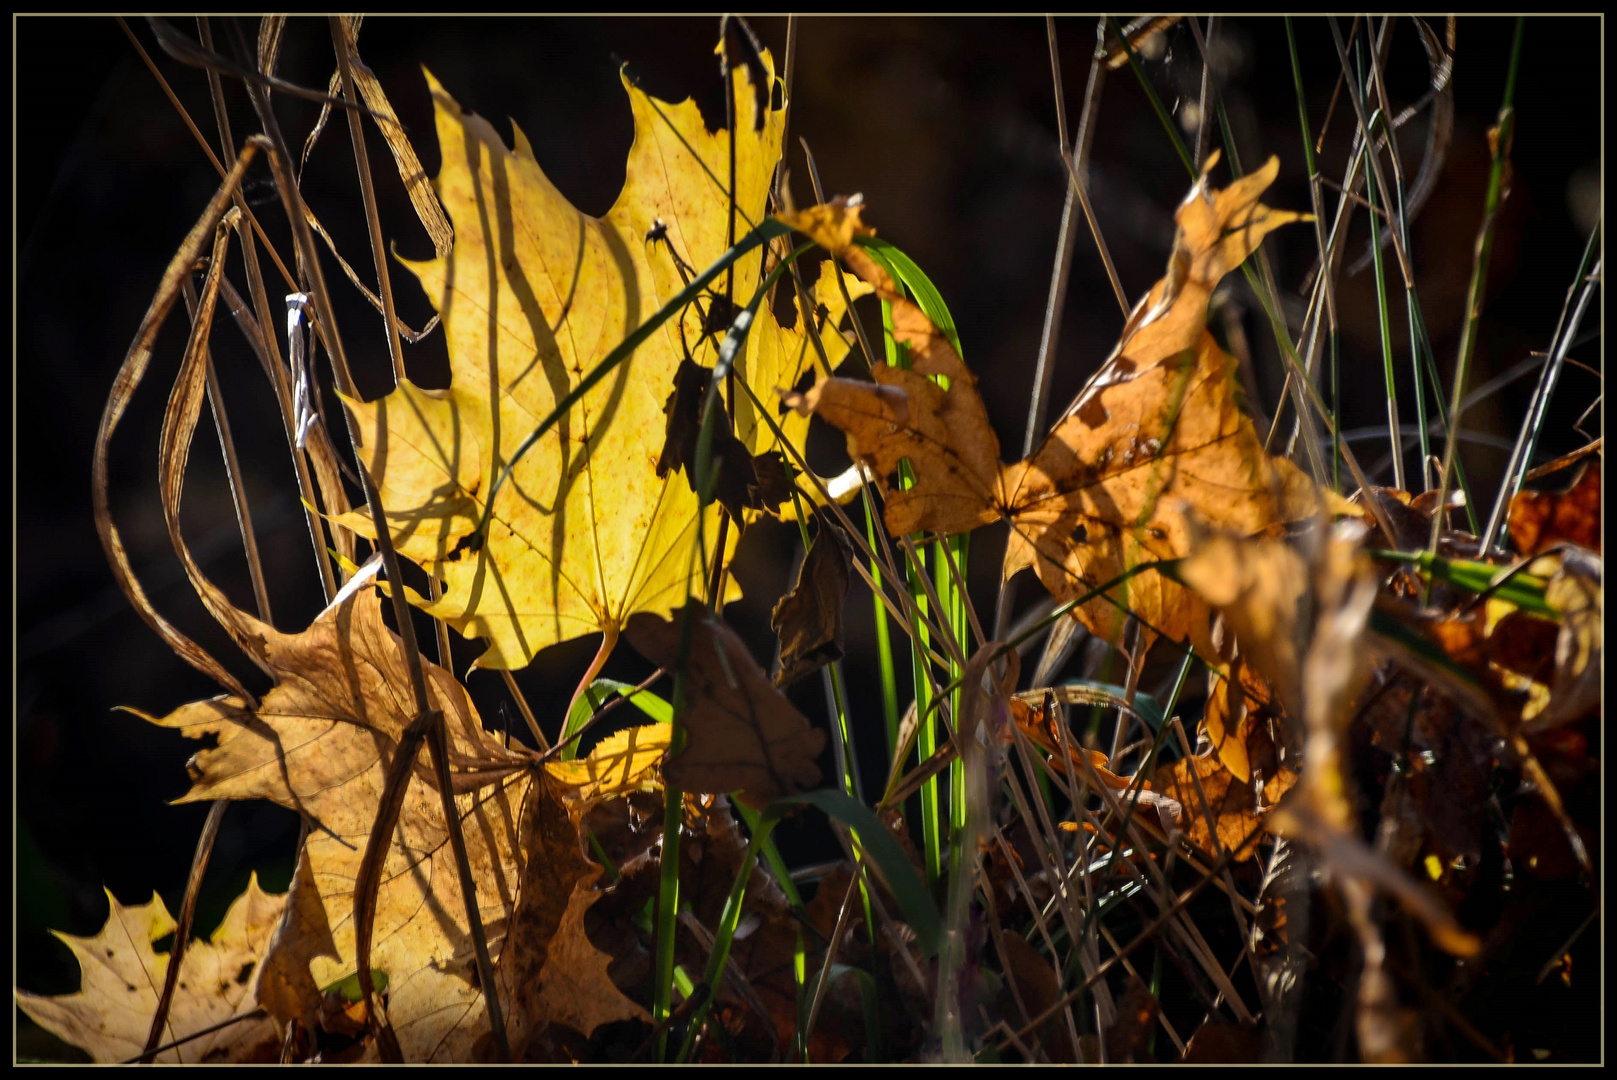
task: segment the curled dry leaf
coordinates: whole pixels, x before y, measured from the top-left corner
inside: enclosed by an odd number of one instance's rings
[[[667,760],[663,772],[670,786],[689,792],[708,793],[740,792],[742,801],[759,810],[776,798],[812,787],[821,777],[816,761],[827,740],[773,685],[734,630],[711,618],[693,615],[688,708],[681,719],[686,733],[685,747]],[[680,622],[642,613],[629,621],[627,632],[630,643],[653,663],[671,672],[680,666]]]
[[[717,474],[713,496],[737,522],[746,520],[746,511],[767,509],[773,512],[790,497],[790,482],[778,453],[768,451],[754,458],[735,434],[727,412],[716,418],[710,453]],[[682,471],[693,493],[697,488],[697,462],[704,403],[710,387],[712,370],[688,358],[681,361],[674,378],[674,388],[665,402],[666,432],[656,471],[660,480],[676,469]]]
[[[1247,536],[1275,523],[1307,517],[1328,505],[1329,498],[1286,460],[1270,458],[1237,403],[1233,359],[1222,351],[1204,327],[1212,287],[1255,249],[1269,231],[1307,216],[1271,210],[1257,200],[1279,170],[1275,159],[1224,190],[1211,191],[1205,173],[1177,212],[1178,231],[1168,273],[1132,311],[1117,350],[1030,458],[1005,466],[972,375],[938,329],[853,242],[865,232],[860,207],[831,204],[782,219],[840,255],[891,305],[894,339],[908,347],[911,368],[873,365],[874,384],[831,378],[785,400],[802,414],[817,413],[846,432],[850,455],[869,464],[883,492],[887,529],[896,536],[921,531],[957,533],[1006,517],[1013,523],[1004,571],[1032,567],[1058,600],[1077,598],[1140,564],[1184,556],[1192,545],[1175,503],[1182,500],[1213,527]],[[1170,637],[1205,640],[1206,609],[1179,585],[1156,574],[1141,574],[1079,609],[1079,616],[1094,633],[1114,641],[1123,626],[1119,605]],[[899,485],[899,464],[908,461],[914,483]]]
[[[1019,933],[1012,931],[996,936],[1002,965],[1008,980],[1013,982],[1025,1011],[1020,1023],[1027,1024],[1056,1004],[1061,996],[1061,985],[1051,964]],[[1057,1014],[1032,1036],[1032,1040],[1040,1043],[1050,1063],[1075,1063],[1079,1060],[1070,1034],[1061,1014]]]
[[[76,993],[49,998],[17,990],[18,1006],[44,1028],[88,1052],[97,1063],[116,1063],[139,1056],[144,1049],[171,954],[154,952],[153,943],[175,932],[176,924],[156,894],[148,904],[125,907],[108,891],[110,914],[102,930],[92,937],[55,934],[75,955],[81,970],[81,987]],[[254,873],[245,892],[233,901],[224,919],[208,940],[192,941],[185,951],[179,980],[163,1035],[166,1044],[258,1009],[256,990],[264,958],[288,898],[261,891]],[[261,1014],[157,1054],[155,1062],[182,1063],[272,1062],[278,1060],[281,1042],[273,1022]]]
[[[663,408],[682,360],[711,368],[724,330],[722,287],[659,328],[627,361],[585,396],[524,456],[495,496],[487,537],[473,537],[490,490],[518,447],[609,352],[727,248],[729,202],[715,177],[728,174],[730,133],[708,131],[694,102],[660,103],[624,80],[636,126],[623,191],[604,218],[589,218],[570,205],[540,169],[520,129],[510,151],[488,122],[463,110],[430,75],[443,163],[434,187],[456,226],[453,251],[438,260],[409,264],[440,313],[450,354],[451,386],[427,391],[407,381],[378,402],[349,402],[400,552],[445,583],[441,600],[411,599],[463,632],[490,640],[479,667],[520,668],[545,646],[599,630],[613,640],[634,612],[667,613],[684,600],[686,570],[698,540],[698,499],[688,483],[657,467],[668,429]],[[735,71],[737,229],[762,221],[780,147],[785,111],[772,108],[760,116],[745,65]],[[734,369],[760,395],[794,383],[813,361],[803,326],[784,331],[764,304]],[[774,437],[744,394],[736,393],[734,433],[750,456],[776,450]],[[759,259],[743,258],[733,266],[729,294],[744,305],[759,285]],[[825,341],[833,365],[846,354],[847,341],[832,331]],[[801,446],[807,421],[788,416],[783,425],[788,437]],[[341,521],[367,536],[372,530],[368,514],[352,513]],[[709,508],[706,535],[714,536],[718,507]],[[841,301],[826,319],[832,329],[843,315]]]
[[[1301,715],[1300,663],[1306,643],[1302,636],[1307,632],[1309,581],[1308,563],[1299,552],[1282,540],[1265,539],[1245,541],[1226,534],[1211,534],[1199,528],[1193,519],[1191,525],[1193,548],[1178,568],[1178,577],[1221,613],[1234,634],[1240,655],[1266,679],[1290,716]]]
[[[309,850],[306,846],[299,852],[293,881],[286,900],[288,912],[280,921],[261,969],[257,990],[259,1004],[280,1023],[299,1021],[308,1031],[318,1027],[322,993],[311,972],[311,963],[320,958],[340,959],[331,931],[325,907],[314,879]]]
[[[771,616],[771,625],[778,635],[781,667],[774,680],[777,686],[784,687],[843,657],[843,629],[842,612],[849,585],[848,552],[839,530],[824,514],[818,516],[818,531],[805,556],[791,591],[776,604]]]
[[[1008,698],[1011,718],[1028,739],[1056,761],[1058,772],[1062,767],[1059,762],[1063,755],[1062,739],[1056,727],[1062,721],[1058,710],[1042,707],[1035,708],[1020,695]],[[1105,753],[1080,747],[1076,739],[1069,734],[1066,740],[1066,754],[1070,757],[1076,777],[1086,776],[1086,763],[1107,786],[1117,790],[1126,790],[1134,780],[1116,775],[1108,769],[1109,759]],[[1143,787],[1149,791],[1152,785],[1147,780]]]
[[[1140,1058],[1147,1053],[1148,1041],[1155,1027],[1160,1009],[1158,1000],[1139,976],[1131,974],[1116,1005],[1117,1021],[1106,1033],[1107,1061],[1114,1063],[1128,1062]]]

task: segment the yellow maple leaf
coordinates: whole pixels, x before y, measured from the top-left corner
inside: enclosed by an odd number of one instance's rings
[[[490,641],[478,666],[517,669],[550,644],[600,630],[611,644],[632,613],[666,614],[683,603],[700,533],[710,545],[717,539],[717,506],[699,527],[698,500],[685,477],[657,475],[667,399],[684,355],[710,368],[728,324],[726,298],[743,307],[761,282],[759,257],[741,257],[704,298],[661,326],[628,360],[581,398],[517,463],[495,495],[486,539],[468,543],[486,509],[483,501],[517,448],[611,350],[728,248],[732,235],[727,193],[730,132],[708,132],[694,101],[671,104],[651,98],[625,79],[636,128],[623,191],[602,219],[580,213],[545,177],[520,130],[510,151],[487,121],[465,112],[429,74],[444,164],[434,184],[455,225],[455,248],[446,258],[409,265],[440,312],[451,359],[451,386],[439,392],[405,382],[376,403],[350,402],[399,550],[446,584],[439,602],[411,598],[465,634]],[[782,135],[784,112],[771,108],[760,117],[745,67],[736,71],[735,239],[763,220]],[[733,369],[762,398],[794,385],[818,359],[801,325],[784,330],[764,304]],[[732,401],[737,436],[753,455],[772,449],[776,438],[739,390]],[[815,298],[827,302],[822,333],[833,366],[847,353],[840,295],[819,288]],[[806,418],[786,417],[783,431],[799,447],[806,434]],[[354,512],[343,522],[369,536],[369,515]]]
[[[176,924],[157,894],[145,905],[123,906],[109,891],[110,916],[101,931],[91,938],[55,933],[76,957],[81,970],[81,988],[73,994],[48,997],[17,990],[18,1006],[44,1028],[88,1052],[97,1063],[115,1063],[137,1057],[144,1049],[172,954],[154,952],[153,943],[175,932]],[[188,943],[162,1041],[176,1041],[257,1009],[256,990],[260,966],[285,906],[286,896],[263,893],[254,874],[210,938]],[[155,1055],[155,1062],[212,1063],[279,1060],[280,1039],[270,1018],[262,1016],[238,1022]]]
[[[566,802],[581,804],[660,787],[658,771],[670,742],[672,727],[667,724],[651,724],[625,730],[602,740],[584,760],[546,762],[546,772],[568,788]]]
[[[1191,549],[1183,507],[1221,529],[1243,535],[1317,512],[1326,496],[1288,461],[1269,457],[1237,402],[1234,363],[1206,330],[1206,308],[1213,287],[1276,227],[1306,216],[1271,210],[1257,201],[1279,169],[1275,159],[1224,190],[1210,191],[1205,172],[1175,215],[1179,226],[1168,271],[1130,314],[1119,346],[1030,458],[1002,466],[998,443],[971,374],[942,333],[854,243],[865,232],[858,206],[829,205],[782,218],[840,255],[892,305],[893,337],[910,349],[910,369],[874,364],[874,383],[832,378],[786,400],[800,412],[820,414],[847,433],[850,455],[868,462],[882,489],[890,533],[960,533],[1006,516],[1012,525],[1004,573],[1031,567],[1057,599],[1073,600],[1145,563],[1184,556]],[[1095,634],[1115,641],[1126,607],[1155,629],[1177,639],[1206,637],[1207,608],[1194,595],[1163,575],[1145,573],[1080,606],[1077,614]],[[906,488],[898,483],[899,463],[908,461],[913,479]]]

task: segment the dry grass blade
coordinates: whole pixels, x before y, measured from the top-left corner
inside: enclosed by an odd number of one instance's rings
[[[1421,164],[1404,198],[1402,220],[1406,227],[1417,218],[1436,189],[1453,135],[1455,109],[1453,80],[1455,16],[1448,16],[1446,41],[1437,34],[1423,18],[1414,18],[1429,65],[1431,119]],[[1413,118],[1420,106],[1407,108],[1391,120],[1390,127],[1395,132]],[[1349,277],[1357,274],[1371,264],[1374,253],[1367,251],[1346,270]],[[1373,64],[1383,101],[1382,110],[1387,116],[1384,89],[1380,86],[1383,63],[1378,57]],[[1392,242],[1392,227],[1382,229],[1379,242],[1384,246]],[[1389,146],[1396,149],[1396,139],[1389,139]]]
[[[360,59],[357,49],[359,17],[343,16],[338,19],[341,25],[346,55],[347,76],[358,89],[372,118],[383,136],[394,159],[402,182],[420,221],[433,243],[438,257],[446,257],[453,248],[454,232],[397,115],[375,75]],[[357,117],[358,109],[350,111]]]
[[[135,577],[119,532],[112,519],[108,493],[110,440],[149,364],[159,329],[181,294],[181,286],[224,217],[239,182],[258,152],[269,144],[257,139],[250,141],[169,264],[110,392],[96,440],[92,468],[92,488],[97,528],[119,586],[142,617],[182,659],[249,701],[253,698],[225,668],[155,611]],[[223,241],[215,237],[215,251],[222,265]]]
[[[274,30],[265,49],[266,37],[260,32],[260,61],[268,71],[254,71],[221,54],[200,46],[160,18],[148,17],[147,22],[159,44],[170,57],[186,65],[227,75],[259,88],[347,109],[358,107],[323,93],[278,78],[268,72],[273,70],[273,57],[279,51],[280,31],[284,26],[284,17],[268,20],[264,24]],[[271,63],[264,65],[264,59],[270,59]]]
[[[200,838],[188,878],[180,915],[175,927],[173,948],[170,955],[163,986],[144,1049],[138,1061],[142,1064],[150,1064],[159,1050],[159,1043],[168,1018],[191,933],[200,886],[228,804],[228,800],[217,800],[211,807]]]

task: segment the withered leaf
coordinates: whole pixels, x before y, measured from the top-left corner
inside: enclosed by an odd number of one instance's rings
[[[1056,725],[1062,722],[1058,711],[1053,709],[1035,708],[1021,696],[1014,696],[1007,699],[1012,720],[1029,740],[1052,758],[1059,773],[1064,767],[1059,760],[1063,757],[1062,740]],[[1108,769],[1109,756],[1101,751],[1084,749],[1070,733],[1066,741],[1066,755],[1070,758],[1076,777],[1087,776],[1086,762],[1104,784],[1116,790],[1126,790],[1132,785],[1132,778],[1119,777]],[[1151,782],[1145,781],[1144,788],[1149,790]]]
[[[1549,705],[1542,715],[1533,719],[1534,729],[1540,729],[1577,718],[1598,707],[1601,700],[1603,645],[1603,563],[1596,555],[1572,547],[1562,553],[1559,568],[1546,586],[1546,599],[1561,617],[1562,624],[1555,649],[1555,673],[1551,684]]]
[[[817,515],[819,528],[804,558],[791,591],[778,602],[772,612],[771,623],[779,638],[781,667],[774,680],[776,686],[783,687],[844,656],[842,611],[849,585],[848,553],[838,529],[823,515]]]
[[[319,958],[339,959],[321,896],[314,880],[309,851],[306,845],[299,854],[292,884],[287,899],[288,912],[277,928],[259,977],[257,994],[260,1005],[275,1019],[283,1024],[296,1019],[308,1029],[317,1027],[317,1013],[322,1003],[322,994],[310,970],[310,963]]]
[[[1207,1020],[1193,1034],[1187,1043],[1181,1062],[1188,1064],[1255,1064],[1261,1061],[1262,1043],[1257,1032],[1215,1017]]]
[[[624,1019],[651,1019],[646,1010],[619,991],[607,972],[613,959],[590,943],[585,928],[585,913],[601,896],[595,885],[598,873],[576,882],[558,926],[549,943],[545,963],[540,976],[538,996],[530,1013],[566,1025],[589,1037],[600,1025]]]
[[[741,993],[729,977],[714,989],[719,1003],[731,1006],[737,1021],[746,1013],[747,1027],[770,1025],[762,1033],[784,1054],[798,1026],[795,962],[796,941],[800,931],[783,891],[761,864],[754,863],[743,900],[742,919],[731,948],[730,963],[747,985]],[[724,797],[718,795],[700,815],[699,828],[692,829],[697,842],[681,846],[681,899],[689,898],[692,914],[707,929],[718,927],[732,885],[743,863],[747,841],[737,826]],[[847,1054],[845,1038],[811,1042],[813,1061],[834,1061]],[[752,1010],[745,1007],[744,995],[762,1005],[767,1016],[753,1018]],[[706,945],[691,957],[700,964],[706,962]],[[818,966],[812,948],[809,953],[809,973]]]
[[[1601,466],[1598,458],[1583,467],[1567,490],[1549,493],[1522,491],[1513,496],[1508,513],[1508,527],[1515,549],[1524,556],[1536,555],[1554,544],[1568,542],[1596,552],[1601,551]]]
[[[656,466],[657,477],[664,478],[675,468],[683,471],[691,491],[697,491],[697,458],[703,406],[711,381],[712,369],[696,363],[688,357],[682,360],[675,374],[674,387],[663,408],[667,419],[665,441]],[[735,433],[721,401],[714,406],[722,411],[716,418],[710,454],[717,476],[713,497],[728,510],[733,520],[742,522],[744,510],[763,508],[764,496],[752,455]]]
[[[153,943],[175,932],[176,924],[156,894],[148,904],[125,907],[108,891],[109,917],[101,932],[90,938],[54,933],[72,951],[82,972],[80,990],[52,998],[17,990],[17,1004],[42,1027],[88,1052],[98,1063],[116,1063],[138,1056],[144,1049],[171,954],[154,952]],[[244,894],[233,901],[223,921],[209,939],[190,942],[185,952],[176,991],[163,1034],[163,1042],[172,1042],[256,1010],[256,982],[287,897],[263,893],[254,873]],[[271,1019],[261,1017],[236,1023],[156,1055],[156,1062],[211,1063],[276,1061],[281,1043]]]
[[[782,218],[840,255],[891,305],[894,339],[909,347],[910,369],[874,364],[874,384],[829,378],[785,401],[802,413],[818,413],[846,432],[850,455],[869,464],[885,497],[885,525],[894,536],[926,530],[956,534],[1007,516],[1013,522],[1004,572],[1033,567],[1056,598],[1070,601],[1144,563],[1183,556],[1191,545],[1176,504],[1182,500],[1213,527],[1247,536],[1275,522],[1301,519],[1328,505],[1329,499],[1288,462],[1267,456],[1249,420],[1240,412],[1232,376],[1235,364],[1204,328],[1211,289],[1275,228],[1305,216],[1267,209],[1257,199],[1279,170],[1275,160],[1220,192],[1210,190],[1204,173],[1176,214],[1179,227],[1169,271],[1131,313],[1118,349],[1030,459],[1006,466],[970,373],[942,333],[854,243],[865,231],[859,207],[823,206]],[[1124,625],[1119,604],[1173,639],[1205,638],[1206,608],[1176,583],[1156,574],[1142,574],[1080,608],[1078,615],[1096,635],[1114,641]],[[907,461],[914,481],[905,488],[897,481],[900,462]]]
[[[311,869],[340,960],[317,959],[311,967],[317,985],[327,985],[352,973],[356,962],[353,889],[380,800],[387,767],[414,712],[401,642],[382,622],[380,598],[362,574],[302,634],[285,634],[236,611],[237,628],[261,639],[261,657],[278,681],[256,710],[230,695],[185,705],[163,718],[145,718],[195,739],[215,738],[217,746],[199,751],[189,763],[193,786],[180,801],[265,798],[305,814],[313,823],[307,843]],[[487,1030],[481,991],[472,984],[474,960],[440,797],[424,755],[415,763],[377,899],[372,965],[389,976],[389,1016],[406,1060],[467,1060],[476,1037]],[[452,766],[466,790],[456,795],[482,919],[493,943],[503,939],[515,897],[522,858],[516,831],[530,780],[527,751],[505,749],[485,731],[464,689],[442,668],[424,661],[430,704],[443,712]]]
[[[743,801],[760,809],[776,798],[814,786],[821,776],[816,761],[826,742],[825,733],[814,728],[772,683],[732,629],[709,617],[693,615],[688,709],[682,719],[686,734],[686,746],[666,761],[663,774],[670,786],[690,792],[711,793],[741,792]],[[625,631],[631,644],[653,663],[673,672],[679,665],[680,615],[671,620],[644,613],[631,618]]]
[[[590,907],[603,896],[597,885],[604,869],[585,855],[579,829],[576,799],[570,799],[564,783],[549,774],[530,785],[521,817],[522,865],[520,883],[496,974],[507,1017],[507,1030],[514,1058],[520,1060],[529,1053],[529,1044],[553,1023],[565,1024],[588,1037],[601,1022],[646,1015],[641,1007],[623,997],[605,973],[610,959],[594,949],[583,933],[583,921]],[[475,1056],[483,1060],[491,1059],[486,1041]]]
[[[1007,978],[1013,980],[1028,1014],[1023,1020],[1028,1023],[1055,1004],[1061,995],[1061,987],[1053,968],[1026,939],[1013,930],[998,936],[999,949]],[[1078,1058],[1065,1024],[1059,1014],[1047,1022],[1042,1034],[1043,1048],[1051,1063],[1076,1063]]]
[[[1191,843],[1216,857],[1220,850],[1236,851],[1235,861],[1244,861],[1253,857],[1255,845],[1245,843],[1251,835],[1264,829],[1268,811],[1299,779],[1292,762],[1280,762],[1278,751],[1266,729],[1250,712],[1232,737],[1240,741],[1251,767],[1251,781],[1239,780],[1217,755],[1184,758],[1158,767],[1152,785],[1159,794],[1175,799],[1184,807],[1179,822]],[[1255,789],[1260,775],[1262,779],[1261,801]],[[1212,837],[1216,827],[1217,843]]]
[[[1239,687],[1228,678],[1218,678],[1206,704],[1202,728],[1214,749],[1215,754],[1235,779],[1244,784],[1250,782],[1251,770],[1244,739],[1238,736],[1240,726],[1247,716],[1247,706]]]
[[[1240,656],[1260,672],[1279,695],[1288,715],[1301,716],[1301,660],[1306,644],[1310,573],[1306,560],[1285,541],[1267,539],[1245,540],[1224,534],[1209,534],[1191,521],[1193,550],[1179,565],[1178,576],[1223,615],[1238,644]],[[1226,700],[1231,715],[1239,703]],[[1231,766],[1244,781],[1247,777]]]
[[[1145,1055],[1149,1038],[1155,1026],[1160,1006],[1158,1001],[1143,980],[1137,975],[1130,975],[1123,992],[1116,1002],[1117,1020],[1106,1033],[1107,1061],[1113,1063],[1128,1062]]]
[[[309,875],[320,905],[309,911],[301,901],[277,937],[271,959],[292,1000],[280,1008],[295,1016],[309,1001],[295,973],[305,965],[315,986],[327,986],[353,973],[355,966],[354,888],[390,761],[414,712],[401,642],[383,623],[371,565],[301,634],[284,634],[235,609],[227,611],[235,636],[254,645],[256,656],[278,681],[256,709],[229,695],[185,706],[154,722],[218,744],[195,755],[190,766],[194,786],[181,800],[266,798],[304,813],[313,824],[306,846]],[[609,785],[606,756],[570,764],[599,774],[578,787],[533,771],[531,751],[505,748],[486,730],[464,689],[448,671],[423,660],[430,704],[443,713],[459,815],[482,919],[496,963],[512,1046],[519,1054],[526,1034],[551,1022],[552,999],[543,997],[545,953],[578,883],[591,884],[601,869],[583,856],[575,814]],[[371,965],[389,977],[387,1015],[406,1061],[467,1061],[488,1055],[489,1028],[436,778],[423,754],[414,764],[378,891]],[[335,945],[335,959],[318,958],[322,919]],[[606,998],[603,1016],[623,1007]]]

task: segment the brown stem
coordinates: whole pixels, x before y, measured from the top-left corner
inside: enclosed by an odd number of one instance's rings
[[[239,527],[242,537],[259,617],[266,623],[273,623],[262,566],[236,447],[225,409],[210,349],[205,358],[207,391],[225,464]],[[196,315],[197,299],[192,283],[188,279],[181,286],[188,311],[194,320]]]
[[[534,737],[541,752],[550,750],[551,746],[540,727],[534,714],[510,670],[501,669],[501,675],[519,710]]]
[[[222,799],[212,804],[194,855],[161,993],[139,1064],[149,1064],[158,1052],[159,1040],[167,1021],[192,927],[200,886],[229,800]]]
[[[396,382],[406,378],[388,266],[360,114],[351,72],[350,42],[339,15],[331,15],[329,20],[342,78],[342,95],[357,108],[347,110],[348,124],[355,157],[378,282],[378,289],[383,305],[388,344]]]
[[[335,596],[337,584],[326,549],[324,529],[319,515],[312,508],[315,504],[313,487],[304,453],[296,447],[290,385],[272,332],[275,325],[257,254],[254,232],[264,235],[245,198],[238,191],[235,202],[237,207],[252,225],[252,229],[238,229],[249,291],[261,329],[259,342],[268,375],[276,388],[315,556],[327,603]],[[205,69],[225,162],[233,165],[236,157],[220,76],[214,68]],[[222,168],[186,111],[143,50],[139,50],[174,105],[216,168]],[[198,18],[200,40],[205,48],[213,52],[212,28],[207,17]],[[265,245],[291,288],[292,280],[280,258],[266,236]],[[260,612],[265,621],[270,621],[267,608]],[[139,41],[129,34],[138,49]]]

